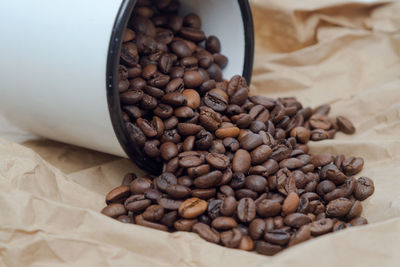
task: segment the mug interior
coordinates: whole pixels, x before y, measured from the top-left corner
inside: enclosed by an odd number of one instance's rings
[[[248,1],[217,0],[181,0],[181,7],[180,12],[182,16],[192,12],[198,14],[202,20],[202,30],[208,35],[215,35],[220,39],[222,52],[221,53],[228,57],[228,65],[224,68],[223,73],[224,77],[229,78],[234,75],[241,74],[250,84],[253,63],[254,49],[254,37],[252,16]],[[115,21],[110,41],[107,63],[107,67],[106,80],[109,111],[115,133],[125,153],[141,168],[153,174],[159,174],[162,170],[162,165],[145,156],[140,147],[133,145],[130,141],[129,133],[126,131],[125,124],[122,119],[118,87],[119,60],[123,34],[126,27],[131,16],[136,0],[123,0]]]

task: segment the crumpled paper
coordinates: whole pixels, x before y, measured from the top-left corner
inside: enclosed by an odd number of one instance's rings
[[[221,247],[202,240],[196,234],[179,232],[171,234],[135,225],[126,225],[102,215],[99,211],[104,207],[104,196],[112,188],[120,183],[124,174],[129,171],[142,172],[128,160],[48,140],[36,139],[12,128],[0,119],[0,178],[0,266],[269,266],[398,266],[400,259],[400,158],[400,47],[400,3],[387,1],[366,4],[341,0],[318,1],[314,0],[253,0],[252,4],[256,35],[256,53],[251,92],[271,97],[295,96],[303,103],[313,107],[325,103],[332,104],[331,116],[342,115],[349,117],[358,129],[355,135],[337,134],[334,140],[309,143],[312,153],[326,151],[331,153],[360,156],[366,160],[361,175],[373,178],[376,190],[374,195],[363,203],[363,215],[370,221],[369,225],[326,235],[298,245],[272,257]],[[18,141],[30,139],[19,144],[5,139]]]

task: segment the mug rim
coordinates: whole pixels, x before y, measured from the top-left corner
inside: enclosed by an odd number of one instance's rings
[[[122,111],[120,105],[120,101],[118,89],[118,80],[120,57],[120,53],[124,31],[127,26],[137,0],[123,0],[119,9],[113,26],[108,49],[106,68],[106,91],[109,113],[115,134],[123,150],[136,165],[149,173],[159,175],[162,171],[162,166],[158,163],[143,154],[140,147],[134,145],[130,140],[129,134],[126,128],[125,123],[122,119]],[[253,67],[254,53],[254,28],[251,8],[248,0],[237,0],[240,8],[244,29],[245,50],[242,76],[246,79],[247,83],[250,85]]]

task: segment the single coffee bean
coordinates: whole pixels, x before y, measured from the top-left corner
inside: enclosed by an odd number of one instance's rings
[[[191,219],[195,218],[204,213],[207,209],[207,202],[201,199],[197,198],[190,198],[186,200],[185,200],[179,207],[178,211],[180,216],[187,219]]]
[[[153,187],[152,181],[149,179],[144,177],[140,177],[132,181],[130,185],[130,189],[132,193],[132,194],[136,195],[138,194],[142,194],[148,189],[149,189]]]
[[[209,36],[206,41],[206,49],[212,53],[219,53],[221,50],[220,42],[218,38],[215,36]]]
[[[140,195],[133,195],[127,199],[126,200],[124,204],[126,210],[134,212],[139,212],[146,209],[147,207],[151,205],[151,200],[144,198],[146,197],[142,194],[138,194]]]
[[[272,230],[274,231],[266,232],[263,237],[264,239],[264,240],[273,244],[284,246],[289,242],[290,238],[290,234],[287,232],[280,230]]]
[[[176,144],[175,144],[171,142],[165,142],[160,146],[160,150],[161,156],[165,161],[167,161],[173,158],[178,155],[178,150]]]
[[[207,224],[201,223],[197,223],[192,227],[193,231],[199,235],[202,238],[208,241],[213,243],[217,243],[220,241],[220,237],[219,233],[215,230],[211,228]]]
[[[196,219],[181,219],[176,221],[175,220],[174,225],[175,229],[179,231],[188,231],[186,232],[192,231],[193,226],[197,223],[198,223],[198,220]]]
[[[173,184],[171,185],[175,185],[177,184],[177,180],[176,176],[173,173],[165,172],[155,179],[155,183],[158,189],[162,191],[165,191],[168,185]]]
[[[282,213],[283,215],[287,215],[295,212],[296,211],[300,201],[299,197],[296,192],[292,192],[288,194],[283,203],[282,208]]]
[[[251,163],[251,158],[250,153],[243,149],[238,149],[240,150],[237,150],[234,156],[232,164],[233,167],[233,171],[237,173],[247,173],[248,169],[249,170]]]
[[[192,197],[196,197],[202,199],[207,200],[211,198],[215,197],[216,193],[216,189],[214,188],[210,188],[206,189],[196,189],[192,190]]]
[[[362,170],[364,164],[364,160],[362,158],[358,157],[348,157],[350,158],[346,158],[343,162],[342,165],[344,173],[348,176],[351,176],[356,174]]]
[[[186,98],[183,94],[176,92],[171,92],[164,95],[161,100],[163,103],[174,106],[178,106],[185,105],[187,102]]]
[[[118,203],[123,202],[126,198],[130,196],[130,187],[125,185],[120,185],[122,186],[119,186],[110,191],[106,196],[106,202],[107,204],[114,203]]]
[[[352,206],[352,202],[346,198],[338,198],[328,203],[326,211],[327,215],[333,217],[344,217],[350,210]]]
[[[178,184],[175,185],[169,184],[165,190],[167,194],[174,198],[183,198],[187,197],[191,195],[191,189],[186,186]]]
[[[162,198],[158,199],[158,204],[162,206],[164,209],[171,210],[177,210],[182,203],[182,201],[178,200],[171,199],[167,198]]]
[[[257,211],[257,214],[262,217],[272,217],[278,215],[281,211],[281,204],[278,202],[273,200],[267,199],[265,199],[258,202],[256,207]]]
[[[131,216],[127,215],[121,215],[116,218],[116,219],[121,222],[124,223],[133,223],[133,218]]]
[[[254,248],[254,242],[249,236],[245,235],[243,235],[238,248],[242,250],[248,251],[252,251]]]
[[[260,240],[255,242],[255,248],[258,253],[270,256],[272,256],[276,254],[282,250],[284,248],[278,245],[274,245],[270,243],[264,241],[260,241]]]
[[[337,127],[338,125],[339,130],[347,134],[354,134],[356,130],[354,126],[349,119],[346,118],[342,116],[338,116],[336,119]]]
[[[366,199],[374,193],[374,184],[372,180],[370,178],[366,177],[362,177],[358,178],[354,186],[354,196],[357,200],[362,201]]]
[[[346,216],[347,221],[348,220],[351,220],[360,216],[361,216],[362,211],[363,209],[362,205],[360,201],[354,201],[354,202],[350,210]]]
[[[240,221],[243,222],[247,223],[251,221],[255,218],[256,214],[256,206],[253,199],[249,198],[244,198],[240,200],[237,207],[237,215]]]
[[[197,109],[200,105],[200,96],[196,90],[191,89],[187,89],[182,92],[182,94],[186,97],[187,101],[187,106],[193,109]]]
[[[164,215],[164,209],[162,206],[158,205],[152,205],[148,207],[147,208],[142,214],[144,219],[150,221],[155,222],[161,220]]]
[[[237,223],[233,218],[229,217],[218,217],[214,219],[211,224],[212,226],[213,227],[218,230],[226,230],[231,229],[237,227]]]
[[[223,175],[221,171],[217,170],[211,172],[198,177],[194,180],[194,185],[198,188],[204,189],[213,187],[221,181]]]
[[[316,167],[319,167],[324,166],[332,162],[333,162],[334,159],[332,155],[328,153],[320,153],[322,154],[313,155],[311,159],[311,163]]]
[[[323,219],[312,222],[310,226],[310,230],[312,235],[316,236],[328,233],[328,232],[332,231],[333,226],[333,222],[332,219],[328,218]]]
[[[232,196],[227,196],[223,201],[220,209],[220,213],[225,216],[232,216],[234,213],[237,207],[237,203],[235,198]]]
[[[302,226],[311,222],[311,218],[306,215],[301,213],[294,213],[287,215],[284,219],[284,223],[290,227],[299,228]]]
[[[126,212],[125,206],[119,203],[113,203],[109,205],[102,209],[101,213],[107,216],[112,217],[114,218],[119,216],[122,215],[126,214],[127,210]]]
[[[247,176],[245,180],[245,184],[246,188],[252,190],[256,192],[261,192],[265,191],[267,184],[267,180],[263,176],[255,175],[249,175],[251,176]]]
[[[252,221],[251,222],[249,226],[249,233],[250,237],[254,240],[257,240],[261,238],[265,232],[266,224],[265,220],[258,218],[257,218]]]
[[[289,242],[289,246],[293,246],[310,239],[311,237],[310,226],[308,225],[304,225],[300,227],[291,238]]]
[[[239,245],[241,241],[242,237],[242,233],[236,228],[231,230],[222,232],[220,235],[221,241],[224,246],[231,248],[237,248]]]
[[[316,113],[317,114],[312,115],[309,120],[310,125],[312,128],[313,129],[317,129],[328,130],[331,128],[332,124],[332,123],[329,118],[325,115]]]
[[[229,158],[226,156],[222,154],[212,153],[208,153],[210,154],[207,154],[206,158],[205,158],[208,164],[215,168],[215,169],[222,170],[226,169],[229,166],[230,162]]]

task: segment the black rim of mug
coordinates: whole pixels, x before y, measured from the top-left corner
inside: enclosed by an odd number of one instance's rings
[[[122,115],[118,90],[118,81],[120,50],[124,30],[127,26],[130,17],[137,0],[123,0],[114,23],[111,35],[107,57],[106,74],[106,87],[108,104],[110,116],[114,131],[121,146],[130,159],[135,162],[137,166],[147,171],[152,174],[160,174],[162,170],[162,165],[144,155],[140,148],[134,145],[130,140],[129,134],[126,129],[124,121],[122,119]],[[238,0],[239,5],[241,12],[244,27],[245,39],[245,56],[242,76],[246,78],[248,84],[250,84],[253,66],[254,50],[254,34],[252,14],[248,0]]]

